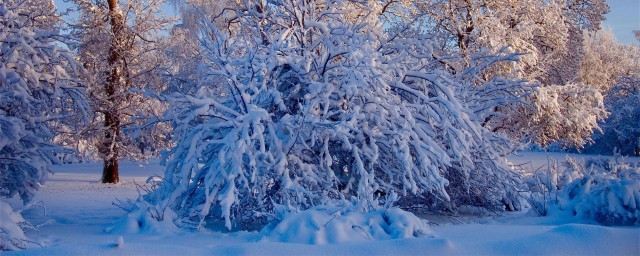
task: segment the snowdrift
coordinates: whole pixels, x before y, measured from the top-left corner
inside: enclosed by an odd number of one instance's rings
[[[363,212],[354,206],[332,207],[319,206],[307,210],[295,213],[289,213],[274,227],[267,226],[263,231],[266,240],[292,243],[315,244],[330,244],[376,240],[384,240],[417,237],[433,237],[427,221],[419,218],[413,214],[396,207],[384,208],[369,212]]]

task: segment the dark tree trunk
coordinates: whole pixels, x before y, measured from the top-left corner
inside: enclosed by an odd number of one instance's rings
[[[116,157],[110,157],[109,159],[104,161],[103,175],[102,179],[102,183],[118,183],[119,181],[119,171],[118,158]]]
[[[118,164],[120,147],[119,143],[121,135],[121,120],[118,112],[119,104],[118,88],[122,86],[123,74],[121,65],[122,59],[119,49],[123,42],[123,18],[117,11],[117,0],[108,0],[111,30],[113,36],[109,51],[108,65],[111,67],[105,87],[107,105],[110,106],[104,111],[105,119],[105,135],[103,143],[103,149],[104,165],[103,170],[102,183],[119,183],[119,166]]]
[[[119,183],[119,165],[118,161],[119,157],[119,149],[118,145],[117,140],[120,136],[120,124],[118,114],[110,111],[105,114],[105,126],[106,128],[104,142],[103,146],[105,150],[104,155],[105,153],[104,165],[103,170],[102,183]]]

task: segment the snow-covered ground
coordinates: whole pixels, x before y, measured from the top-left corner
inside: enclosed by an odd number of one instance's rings
[[[56,172],[40,190],[36,200],[42,201],[46,208],[46,214],[42,207],[33,207],[22,214],[36,224],[51,221],[41,227],[39,233],[29,233],[30,237],[35,237],[45,245],[41,248],[36,247],[17,252],[4,252],[8,255],[315,255],[523,255],[640,255],[640,229],[636,227],[610,227],[572,222],[571,218],[559,216],[549,217],[537,217],[530,213],[519,212],[484,218],[461,217],[456,220],[435,216],[423,216],[430,220],[434,237],[413,238],[392,240],[319,245],[272,242],[257,232],[234,232],[230,233],[208,230],[197,232],[185,231],[163,232],[146,232],[131,234],[110,233],[105,231],[126,214],[112,203],[117,199],[135,199],[137,195],[136,183],[143,184],[150,175],[162,173],[162,167],[155,162],[142,166],[126,161],[121,167],[121,183],[117,185],[106,185],[99,183],[101,168],[100,164],[79,164],[56,166]],[[551,159],[564,159],[564,154],[527,152],[510,157],[514,163],[529,164],[535,168],[547,164],[547,155]],[[639,162],[639,158],[627,158],[626,161]]]
[[[581,161],[588,159],[603,159],[612,158],[612,156],[608,156],[585,154],[572,154],[553,152],[521,152],[516,154],[515,154],[508,157],[513,164],[526,166],[528,168],[535,170],[539,168],[546,168],[548,164],[552,164],[552,161],[556,160],[559,162],[564,161],[568,157]],[[623,157],[623,161],[629,163],[636,165],[640,163],[640,157]]]

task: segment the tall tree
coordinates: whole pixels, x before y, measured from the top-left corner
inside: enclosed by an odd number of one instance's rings
[[[131,35],[127,35],[127,31],[125,31],[124,17],[119,9],[117,0],[108,0],[109,19],[111,27],[111,42],[109,46],[107,64],[110,68],[105,87],[106,96],[108,101],[117,102],[122,102],[117,93],[117,88],[126,88],[129,78],[127,73],[125,59],[123,58],[126,53],[127,49],[122,49],[128,47]],[[104,123],[105,131],[101,153],[105,156],[104,163],[102,181],[104,183],[117,183],[119,180],[119,169],[118,162],[121,153],[120,145],[116,142],[121,136],[121,129],[122,121],[119,112],[120,105],[114,105],[104,111]]]
[[[119,160],[124,157],[135,159],[143,159],[152,151],[156,152],[168,143],[167,135],[155,129],[143,136],[131,131],[132,127],[143,123],[141,117],[159,115],[164,108],[161,103],[144,97],[142,92],[149,89],[159,91],[165,89],[165,82],[160,78],[167,62],[165,54],[168,44],[161,32],[172,21],[160,15],[159,7],[164,1],[146,1],[140,0],[122,1],[114,0],[100,1],[76,0],[81,16],[79,23],[74,26],[76,36],[80,41],[77,48],[86,71],[83,77],[87,85],[92,104],[98,114],[92,129],[88,130],[84,139],[93,143],[93,147],[104,162],[102,183],[117,183],[119,179]]]

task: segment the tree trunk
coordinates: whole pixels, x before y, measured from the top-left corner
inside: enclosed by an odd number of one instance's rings
[[[103,174],[102,179],[102,183],[118,183],[119,181],[119,171],[118,158],[116,157],[110,157],[109,159],[104,161]]]
[[[106,112],[105,115],[105,126],[106,128],[104,142],[103,146],[105,150],[104,155],[105,156],[103,170],[102,183],[119,183],[119,146],[117,140],[120,136],[120,121],[117,113],[111,112]],[[106,88],[110,90],[110,87]]]
[[[123,80],[121,66],[122,58],[118,48],[122,45],[124,23],[123,18],[118,11],[117,0],[108,0],[110,21],[112,36],[112,41],[110,45],[108,63],[111,69],[105,87],[108,109],[104,112],[105,118],[105,135],[103,143],[104,150],[103,154],[104,160],[102,183],[119,183],[119,167],[118,163],[120,150],[119,145],[121,134],[120,128],[121,123],[120,117],[118,112],[119,104],[118,88],[122,86],[121,84]]]

